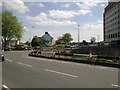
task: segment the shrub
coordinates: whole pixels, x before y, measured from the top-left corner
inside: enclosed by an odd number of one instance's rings
[[[110,63],[114,63],[113,62],[112,60],[106,60],[106,62]]]

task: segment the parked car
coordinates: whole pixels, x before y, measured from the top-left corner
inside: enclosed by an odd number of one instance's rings
[[[3,62],[5,60],[4,55],[1,51],[0,54],[0,63],[2,61]]]

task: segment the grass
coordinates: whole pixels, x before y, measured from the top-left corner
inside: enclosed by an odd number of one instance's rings
[[[61,47],[65,47],[67,45],[65,44],[59,44],[56,46]]]

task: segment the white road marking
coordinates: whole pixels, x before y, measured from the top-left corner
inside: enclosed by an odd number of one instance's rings
[[[26,64],[19,62],[16,63],[18,64],[30,67],[32,67],[32,65]]]
[[[44,70],[47,71],[55,73],[64,75],[76,78],[78,78],[78,76],[69,74],[56,71],[47,69]]]
[[[17,62],[17,64],[24,65],[23,63],[19,62]]]
[[[6,85],[2,85],[3,87],[4,88],[8,90],[10,90]]]
[[[111,84],[111,86],[115,87],[120,88],[120,86],[119,85]]]
[[[9,59],[5,59],[6,61],[13,62],[13,61]]]
[[[32,67],[32,65],[27,64],[23,64],[29,67]]]
[[[108,69],[110,67],[100,67],[100,69]]]

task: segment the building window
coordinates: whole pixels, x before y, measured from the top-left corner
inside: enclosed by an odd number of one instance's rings
[[[115,36],[115,34],[113,34],[113,39]]]
[[[118,34],[116,32],[115,37],[118,37]]]
[[[120,37],[120,32],[118,32],[118,37]]]

